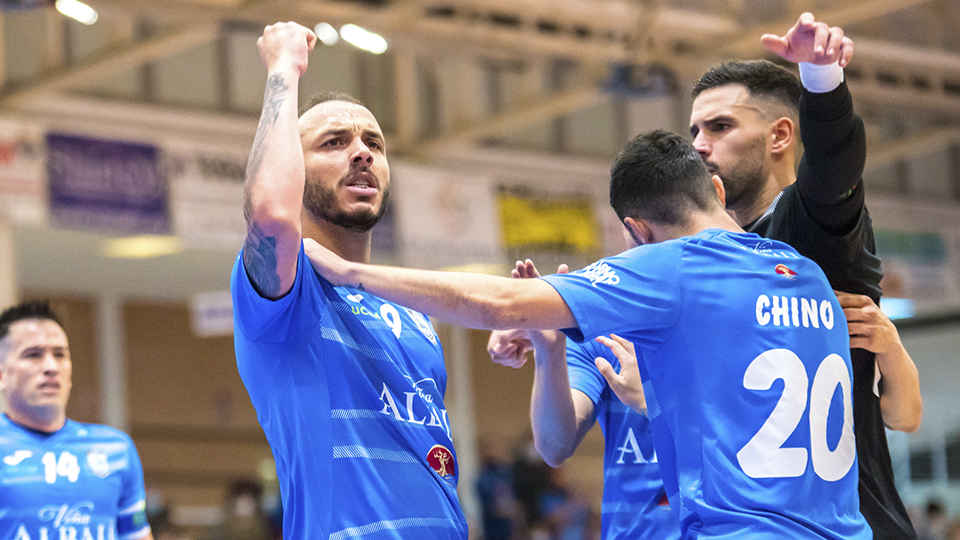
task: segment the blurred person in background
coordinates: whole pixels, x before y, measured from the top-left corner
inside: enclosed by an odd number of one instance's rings
[[[72,365],[68,338],[56,314],[46,302],[26,302],[8,308],[0,314],[0,390],[5,398],[6,410],[0,418],[0,538],[21,540],[82,539],[154,540],[147,519],[142,466],[134,444],[128,435],[108,426],[77,422],[65,416],[72,386]]]

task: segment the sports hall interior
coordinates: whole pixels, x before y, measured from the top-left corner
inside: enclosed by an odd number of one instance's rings
[[[884,269],[884,309],[889,309],[919,370],[924,406],[923,426],[913,434],[888,432],[900,494],[916,510],[937,499],[952,518],[960,516],[960,120],[960,6],[957,0],[86,0],[99,16],[87,25],[62,15],[50,0],[0,0],[0,302],[49,297],[64,316],[74,363],[74,383],[68,417],[120,427],[132,436],[141,455],[148,491],[191,531],[212,525],[229,484],[252,478],[271,491],[271,454],[235,367],[228,292],[230,273],[246,232],[242,211],[245,165],[262,106],[265,74],[255,43],[265,25],[285,19],[341,32],[337,43],[318,43],[300,87],[301,98],[318,91],[338,90],[356,96],[375,114],[385,132],[394,186],[390,212],[374,230],[374,263],[507,274],[517,258],[531,258],[547,272],[566,262],[574,269],[624,248],[620,225],[607,200],[608,167],[621,145],[638,132],[660,128],[687,134],[692,84],[707,68],[727,58],[767,58],[758,41],[763,32],[783,33],[803,10],[843,29],[855,42],[854,58],[844,72],[869,138],[864,184]],[[460,494],[467,514],[475,520],[478,502],[473,488],[483,452],[522,453],[528,440],[532,364],[518,370],[493,364],[486,353],[487,333],[435,322],[447,355],[447,403],[460,464]],[[570,486],[598,507],[602,486],[603,438],[596,427],[561,471]],[[367,51],[344,40],[344,25],[355,25],[385,38],[386,52]]]

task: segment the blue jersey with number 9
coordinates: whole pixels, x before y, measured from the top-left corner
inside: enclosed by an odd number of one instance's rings
[[[708,230],[693,236],[633,249],[570,274],[546,276],[572,310],[579,327],[565,330],[576,341],[614,332],[635,342],[658,459],[671,506],[677,515],[684,538],[872,538],[872,532],[859,512],[856,457],[851,400],[851,369],[846,320],[821,268],[785,244],[754,235]]]

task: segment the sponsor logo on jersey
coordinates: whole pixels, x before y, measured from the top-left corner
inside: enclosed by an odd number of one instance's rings
[[[775,266],[775,271],[777,274],[785,277],[788,279],[793,280],[798,274],[794,271],[782,263]]]
[[[91,471],[97,476],[101,478],[107,477],[111,473],[108,457],[105,453],[94,450],[87,453],[87,463]]]
[[[616,285],[620,283],[620,279],[614,270],[606,262],[598,261],[585,268],[574,273],[582,275],[590,280],[592,285],[596,288],[598,284]]]
[[[432,392],[439,394],[434,380],[429,378],[414,382],[411,378],[407,377],[415,392],[403,392],[404,399],[397,399],[384,382],[379,398],[384,407],[378,412],[387,415],[391,415],[398,421],[424,426],[430,428],[440,428],[449,440],[451,437],[449,421],[447,410],[439,408],[434,402],[434,396]]]
[[[4,463],[9,466],[15,466],[19,464],[24,460],[32,456],[32,452],[29,450],[17,450],[12,454],[4,457],[3,460]]]
[[[44,524],[32,531],[22,524],[17,529],[13,540],[53,540],[57,539],[82,540],[116,540],[116,525],[111,522],[95,522],[92,515],[94,511],[94,504],[90,501],[83,501],[74,504],[52,505],[42,507],[39,511],[37,517]]]
[[[454,457],[451,451],[442,445],[434,445],[429,451],[426,457],[428,463],[433,470],[446,481],[450,483],[456,478],[456,466]]]
[[[92,523],[91,514],[94,509],[94,503],[91,501],[84,501],[69,505],[52,505],[41,508],[38,516],[41,521],[47,522],[51,522],[54,527],[60,527],[66,525],[88,525]]]
[[[782,258],[799,259],[800,257],[796,252],[773,249],[774,243],[768,240],[764,240],[755,244],[752,249],[753,252],[761,255]],[[743,246],[744,249],[751,250],[750,246]]]

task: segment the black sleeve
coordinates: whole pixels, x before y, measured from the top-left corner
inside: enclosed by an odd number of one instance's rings
[[[844,81],[836,90],[825,93],[814,93],[803,90],[800,105],[800,131],[804,154],[799,164],[797,186],[800,196],[810,215],[827,231],[839,236],[847,233],[855,226],[864,207],[864,198],[862,177],[866,155],[866,138],[862,120],[854,114],[852,97]]]

